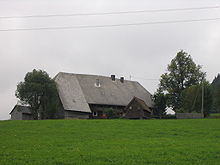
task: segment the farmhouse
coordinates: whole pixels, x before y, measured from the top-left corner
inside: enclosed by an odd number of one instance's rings
[[[135,81],[130,81],[126,80],[122,77],[118,79],[113,75],[108,77],[96,75],[90,75],[67,73],[61,72],[56,75],[54,79],[57,85],[57,87],[61,104],[62,104],[60,112],[60,118],[66,118],[64,119],[73,118],[85,119],[92,118],[108,118],[110,114],[114,116],[120,117],[133,118],[145,118],[146,113],[150,113],[153,106],[153,102],[150,93],[141,85]],[[138,103],[142,103],[140,107],[143,111],[145,116],[141,111],[137,117],[138,112],[132,113],[130,112],[137,109],[130,109],[128,114],[126,116],[126,107],[134,98],[138,98]]]

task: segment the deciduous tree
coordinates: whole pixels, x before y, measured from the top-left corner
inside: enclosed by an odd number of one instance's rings
[[[153,110],[153,114],[160,117],[161,118],[165,113],[166,115],[166,104],[167,98],[165,94],[159,89],[157,91],[153,96],[154,106]]]
[[[23,82],[21,82],[17,85],[17,89],[15,94],[17,98],[19,98],[22,103],[24,104],[28,104],[30,106],[34,119],[39,119],[54,118],[56,113],[59,101],[57,92],[56,85],[53,79],[50,78],[48,74],[44,71],[40,70],[35,70],[35,68],[32,72],[28,72],[25,77]]]
[[[205,73],[201,71],[201,66],[195,64],[190,55],[183,51],[180,51],[167,67],[167,72],[161,75],[161,81],[160,79],[159,89],[160,87],[164,93],[165,91],[167,98],[167,105],[173,109],[175,111],[176,111],[181,108],[181,99],[180,101],[181,92],[188,87],[192,86],[193,85],[197,85],[202,82],[205,78],[206,74]]]

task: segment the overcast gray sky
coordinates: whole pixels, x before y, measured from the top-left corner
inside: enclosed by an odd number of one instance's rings
[[[115,73],[118,77],[123,75],[127,80],[131,74],[134,80],[138,81],[147,89],[152,93],[155,91],[159,82],[158,80],[144,80],[147,79],[159,79],[161,74],[165,72],[168,64],[178,51],[182,49],[192,55],[195,62],[203,66],[203,70],[207,72],[207,77],[211,82],[216,74],[220,72],[219,68],[220,54],[220,20],[215,21],[197,22],[184,23],[113,27],[60,30],[18,31],[0,31],[0,104],[0,119],[9,119],[9,113],[18,100],[14,95],[17,83],[23,80],[26,73],[35,69],[42,69],[48,72],[52,78],[60,71],[66,72],[90,74],[98,74],[108,76]],[[40,15],[109,12],[161,9],[202,7],[213,6],[220,6],[220,0],[135,0],[37,0],[0,0],[0,17],[7,16]],[[26,18],[6,19],[0,18],[0,29],[27,28],[52,27],[75,26],[88,25],[121,24],[147,22],[197,19],[216,18],[220,18],[220,8],[215,9],[165,12],[153,12],[130,14],[91,16],[59,17],[37,18]]]

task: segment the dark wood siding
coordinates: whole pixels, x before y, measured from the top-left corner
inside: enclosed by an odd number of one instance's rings
[[[88,119],[90,114],[91,113],[85,113],[74,111],[65,110],[64,113],[64,118],[67,119]]]
[[[125,106],[108,105],[101,105],[95,104],[91,104],[89,105],[92,112],[91,116],[89,117],[92,118],[98,119],[113,118],[118,118],[122,117],[122,116]],[[110,113],[112,114],[110,117]],[[95,114],[97,115],[94,115]]]
[[[22,113],[22,120],[33,120],[33,115],[31,114],[26,113]]]

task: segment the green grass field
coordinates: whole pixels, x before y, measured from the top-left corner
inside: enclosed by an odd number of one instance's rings
[[[62,120],[28,121],[0,121],[0,165],[45,165],[71,165],[78,164],[103,165],[107,164],[122,165],[170,164],[177,165],[186,165],[190,164],[197,165],[220,165],[220,119],[198,119],[196,120]]]

